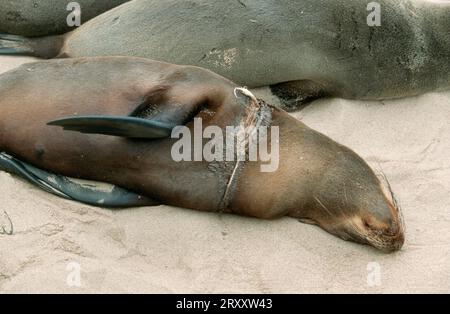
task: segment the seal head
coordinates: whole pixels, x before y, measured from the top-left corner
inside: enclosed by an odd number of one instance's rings
[[[268,125],[279,128],[279,168],[272,173],[262,173],[258,168],[263,162],[253,163],[249,162],[235,166],[238,170],[233,172],[235,185],[228,190],[235,190],[227,200],[231,212],[268,219],[289,215],[302,221],[318,225],[327,231],[343,239],[370,245],[386,252],[398,251],[404,243],[404,227],[399,207],[388,181],[384,175],[378,176],[365,161],[353,151],[335,142],[321,133],[311,129],[283,111],[256,99],[247,89],[237,89],[243,98],[247,99],[247,108],[258,108],[257,111],[246,110],[245,121],[252,121],[253,125]],[[269,141],[278,141],[270,136]],[[269,111],[268,115],[263,113]]]
[[[316,185],[307,206],[307,217],[329,232],[345,240],[350,240],[358,243],[370,245],[386,252],[398,251],[404,243],[404,225],[400,209],[389,183],[384,175],[380,179],[359,156],[342,146],[343,152],[337,152],[334,162],[329,165]]]

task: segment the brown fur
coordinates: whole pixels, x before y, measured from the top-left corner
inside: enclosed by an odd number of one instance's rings
[[[366,163],[353,152],[310,128],[281,110],[268,106],[271,113],[270,125],[280,128],[280,161],[278,170],[271,173],[260,172],[260,162],[243,162],[233,179],[232,174],[236,167],[234,162],[174,162],[170,154],[175,139],[168,138],[156,140],[134,140],[110,136],[81,134],[46,125],[51,120],[74,115],[128,115],[134,112],[165,111],[181,105],[190,120],[192,113],[203,118],[203,126],[216,125],[222,128],[245,121],[251,124],[256,120],[248,118],[248,105],[257,105],[253,98],[234,94],[235,84],[209,71],[194,67],[179,66],[136,58],[106,57],[56,60],[24,65],[18,69],[0,76],[0,150],[43,169],[62,175],[111,183],[145,195],[166,204],[206,211],[222,211],[268,219],[284,216],[289,216],[313,223],[342,238],[372,245],[385,251],[397,250],[402,246],[404,237],[398,211],[392,199],[383,191],[380,181]],[[153,106],[142,109],[142,103]],[[192,129],[192,120],[185,124]]]

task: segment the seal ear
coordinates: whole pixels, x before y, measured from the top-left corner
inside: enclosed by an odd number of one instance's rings
[[[60,126],[67,130],[90,134],[99,134],[117,136],[131,138],[142,138],[151,139],[164,138],[170,136],[172,130],[176,125],[148,119],[126,116],[80,116],[63,118],[49,122],[47,125]]]

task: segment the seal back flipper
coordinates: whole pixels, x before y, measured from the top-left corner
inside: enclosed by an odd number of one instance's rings
[[[61,126],[66,130],[75,131],[91,134],[99,134],[126,137],[129,138],[142,138],[153,139],[169,137],[175,125],[153,120],[127,116],[77,116],[73,117],[63,118],[49,122],[48,125]]]
[[[64,57],[60,52],[64,42],[64,38],[63,35],[34,38],[29,38],[21,36],[8,34],[4,33],[0,33],[0,55],[25,55],[48,59],[56,57]]]
[[[15,35],[11,35],[3,33],[0,33],[0,55],[33,55],[33,50],[28,39],[24,37]]]
[[[292,81],[280,83],[274,85],[270,85],[270,89],[273,95],[279,99],[281,108],[287,112],[291,112],[303,109],[313,101],[320,98],[330,96],[331,93],[325,84],[310,80],[299,80],[295,81]]]
[[[43,181],[39,180],[38,178],[28,171],[26,169],[23,165],[24,164],[11,156],[5,153],[0,153],[0,170],[14,174],[24,179],[33,184],[50,193],[69,199],[70,197],[59,191],[54,189],[51,185],[49,185]]]
[[[12,173],[24,179],[46,191],[55,195],[68,199],[77,201],[94,206],[109,207],[130,207],[159,205],[159,203],[151,199],[134,193],[113,185],[97,182],[84,180],[80,180],[53,174],[30,165],[4,153],[0,153],[0,170]]]

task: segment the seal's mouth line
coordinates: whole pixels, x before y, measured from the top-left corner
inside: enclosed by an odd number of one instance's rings
[[[349,234],[350,238],[355,241],[372,246],[382,251],[391,252],[399,249],[402,245],[396,242],[397,239],[401,239],[399,235],[387,235],[380,232],[375,231],[371,230],[370,231],[364,230],[361,233],[361,230],[354,230],[356,234]]]
[[[345,240],[351,240],[358,243],[365,244],[372,246],[380,250],[385,251],[393,251],[397,246],[395,240],[401,238],[402,230],[399,234],[393,235],[383,233],[382,231],[367,227],[361,224],[357,214],[351,217],[343,217],[342,221],[335,225],[330,231],[333,234],[337,235]],[[328,228],[323,228],[326,230]]]

